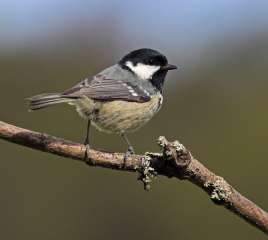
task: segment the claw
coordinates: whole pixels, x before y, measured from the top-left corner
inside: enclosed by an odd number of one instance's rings
[[[131,155],[135,153],[134,150],[135,149],[131,146],[129,146],[127,152],[129,152]]]
[[[84,157],[84,161],[88,164],[91,162],[89,156],[90,146],[87,142],[85,145],[86,148]]]
[[[122,133],[121,135],[125,142],[127,143],[128,147],[128,148],[124,156],[123,168],[125,169],[126,167],[127,158],[131,156],[130,155],[134,154],[134,149],[130,143],[126,135],[124,134],[126,133]]]
[[[127,160],[130,156],[134,154],[134,148],[131,146],[129,146],[124,156],[123,168],[126,169],[126,166]]]

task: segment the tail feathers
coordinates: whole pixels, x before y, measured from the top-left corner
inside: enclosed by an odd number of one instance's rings
[[[29,101],[29,109],[32,110],[36,110],[40,109],[60,103],[73,101],[71,99],[56,93],[51,93],[53,94],[42,94],[34,96],[28,99]]]

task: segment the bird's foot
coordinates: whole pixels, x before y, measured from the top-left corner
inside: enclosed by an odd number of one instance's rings
[[[127,160],[131,155],[135,154],[134,149],[132,146],[129,146],[124,156],[123,168],[125,169],[126,168]]]
[[[90,154],[90,145],[87,143],[85,143],[85,149],[86,147],[85,151],[84,160],[86,164],[91,165],[92,165],[92,161],[89,156]]]

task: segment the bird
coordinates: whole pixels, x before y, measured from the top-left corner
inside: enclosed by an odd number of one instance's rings
[[[95,126],[98,130],[110,133],[118,134],[123,138],[127,145],[127,149],[124,156],[124,166],[127,160],[130,155],[135,153],[133,148],[126,134],[136,131],[148,122],[161,108],[163,101],[163,87],[167,72],[178,68],[176,66],[168,63],[166,56],[156,50],[148,48],[142,48],[130,52],[124,56],[115,64],[103,70],[94,76],[86,78],[81,81],[72,87],[60,93],[43,93],[29,98],[29,111],[41,109],[61,103],[67,103],[74,106],[81,117],[87,120],[86,136],[84,143],[86,147],[85,155],[85,159],[88,159],[89,151],[91,147],[90,132],[91,125]]]

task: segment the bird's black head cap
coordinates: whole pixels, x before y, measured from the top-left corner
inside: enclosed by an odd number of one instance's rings
[[[146,48],[140,48],[142,49],[135,50],[129,53],[122,58],[119,62],[120,64],[124,66],[126,62],[130,61],[131,63],[132,61],[133,65],[137,65],[138,63],[142,63],[148,65],[161,66],[165,66],[167,63],[168,62],[166,57],[164,55],[157,51],[152,49]]]

